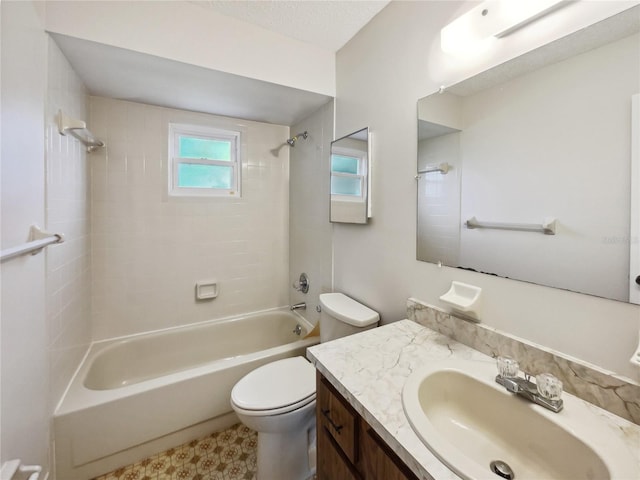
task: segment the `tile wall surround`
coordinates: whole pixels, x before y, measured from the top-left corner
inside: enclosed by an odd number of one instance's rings
[[[565,391],[634,423],[640,424],[640,385],[632,380],[604,370],[590,364],[507,334],[482,324],[468,321],[450,314],[438,308],[410,297],[407,301],[407,318],[436,331],[472,348],[495,358],[499,355],[509,355],[518,361],[522,370],[534,375],[543,372],[551,373],[561,380]]]
[[[89,164],[92,160],[81,143],[72,136],[62,136],[58,131],[56,117],[60,108],[68,115],[86,121],[88,120],[87,93],[85,86],[53,40],[48,39],[48,61],[45,136],[46,194],[46,230],[65,234],[65,242],[46,249],[46,317],[48,326],[52,409],[59,400],[88,347],[91,340],[90,323],[91,304],[90,179]]]
[[[203,114],[99,97],[90,97],[90,120],[93,133],[105,140],[107,146],[91,157],[92,219],[92,317],[93,339],[97,340],[186,324],[284,305],[289,303],[288,229],[289,225],[289,150],[282,148],[278,157],[269,152],[289,138],[289,127]],[[238,128],[244,131],[242,143],[246,151],[242,167],[242,198],[176,198],[167,196],[167,126],[169,122],[209,125],[224,128]],[[195,302],[195,282],[208,279],[218,280],[220,294],[214,301]]]
[[[310,286],[307,295],[291,289],[291,303],[306,302],[308,308],[299,312],[314,325],[319,320],[319,314],[316,310],[320,294],[332,291],[332,226],[329,220],[329,197],[330,143],[333,139],[333,102],[330,102],[291,128],[292,135],[305,131],[309,133],[308,138],[299,140],[294,148],[290,148],[290,217],[289,224],[290,246],[289,258],[290,268],[290,286],[304,272],[308,275]]]

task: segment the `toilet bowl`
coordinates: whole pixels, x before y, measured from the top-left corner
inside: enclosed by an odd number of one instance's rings
[[[243,377],[234,387],[231,394],[231,405],[243,424],[258,432],[257,462],[258,480],[307,479],[314,473],[315,459],[310,460],[309,449],[315,447],[315,368],[303,357],[298,356],[276,361],[260,367]]]
[[[316,434],[315,427],[316,383],[315,367],[302,356],[279,360],[260,367],[243,377],[234,387],[231,394],[231,406],[243,424],[258,432],[257,461],[257,480],[306,480],[315,473],[315,460]],[[323,342],[375,327],[380,316],[371,309],[340,293],[320,294],[321,313],[320,322],[321,341]]]

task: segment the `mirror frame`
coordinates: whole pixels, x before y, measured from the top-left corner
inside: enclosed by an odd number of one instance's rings
[[[371,155],[371,132],[369,127],[364,127],[332,141],[330,147],[329,174],[329,219],[330,223],[367,224],[371,215],[371,166],[372,162]],[[363,141],[358,137],[366,134],[366,159],[360,167],[365,172],[358,174],[362,177],[363,202],[348,201],[339,203],[347,204],[351,203],[360,205],[364,204],[364,210],[361,215],[357,212],[344,212],[340,215],[336,212],[336,208],[331,190],[331,184],[333,175],[331,158],[334,153],[334,148],[339,147],[337,143],[352,138]]]

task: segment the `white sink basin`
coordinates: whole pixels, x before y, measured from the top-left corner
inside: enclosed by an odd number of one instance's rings
[[[508,392],[495,382],[496,368],[493,363],[456,360],[449,360],[420,369],[409,376],[402,392],[403,407],[413,429],[425,445],[444,463],[457,474],[466,479],[501,479],[490,467],[492,461],[504,461],[512,470],[516,480],[558,479],[631,480],[640,478],[640,470],[628,447],[614,432],[611,426],[587,407],[581,399],[563,393],[564,409],[559,413],[554,413]]]

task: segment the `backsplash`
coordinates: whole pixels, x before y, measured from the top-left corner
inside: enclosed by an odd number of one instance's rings
[[[444,311],[410,297],[407,302],[407,315],[410,320],[438,332],[494,358],[500,355],[509,355],[518,361],[522,370],[533,375],[544,372],[549,372],[561,380],[565,391],[608,411],[640,425],[640,385],[627,378],[621,377],[590,364],[567,356],[546,348],[504,333],[482,324],[473,323],[454,316]]]

